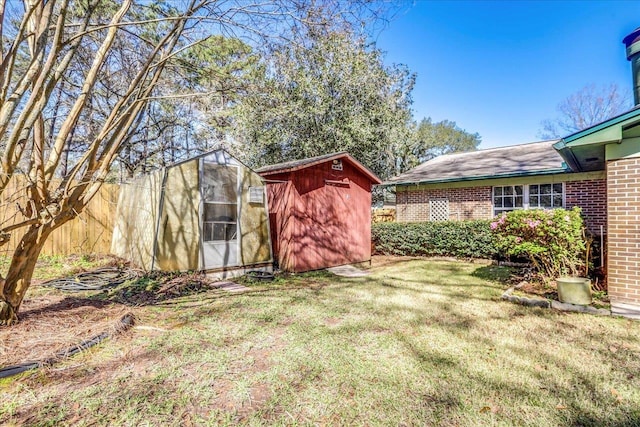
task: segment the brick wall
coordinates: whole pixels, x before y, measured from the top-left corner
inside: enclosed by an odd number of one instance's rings
[[[434,199],[449,199],[449,217],[453,220],[480,219],[489,219],[493,217],[492,196],[492,187],[488,186],[476,187],[420,190],[397,192],[396,216],[398,222],[428,221],[430,217],[429,200]],[[600,226],[607,227],[607,183],[606,179],[579,180],[565,183],[565,207],[570,208],[577,206],[582,208],[586,226],[595,234],[600,234]]]
[[[582,213],[585,220],[586,227],[593,233],[599,235],[601,225],[606,231],[607,219],[607,184],[606,179],[598,179],[594,180],[589,180],[566,182],[565,187],[565,207],[569,209],[575,206],[582,208]]]
[[[396,208],[397,222],[404,222],[428,221],[430,217],[429,204],[429,200],[434,199],[449,199],[449,219],[454,220],[483,219],[489,219],[493,217],[492,198],[492,188],[488,186],[478,187],[439,189],[399,192],[397,193]]]
[[[608,214],[608,261],[607,265],[608,283],[608,291],[612,306],[612,311],[617,314],[623,314],[633,317],[640,317],[640,158],[629,158],[607,162]]]

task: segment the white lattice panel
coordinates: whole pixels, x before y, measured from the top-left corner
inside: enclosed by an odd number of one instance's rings
[[[442,221],[449,220],[449,206],[448,199],[433,199],[429,201],[430,211],[430,221]]]

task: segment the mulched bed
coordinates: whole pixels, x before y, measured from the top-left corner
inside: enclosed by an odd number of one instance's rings
[[[183,296],[196,294],[213,289],[210,282],[205,275],[199,273],[183,274],[152,273],[151,277],[144,277],[136,281],[106,291],[75,293],[64,292],[53,289],[44,293],[39,289],[32,298],[28,293],[20,309],[18,324],[8,327],[0,327],[0,368],[16,364],[50,358],[57,352],[78,344],[96,335],[109,330],[127,313],[137,314],[135,307],[151,305]],[[39,287],[38,281],[31,286]]]
[[[7,366],[25,362],[45,359],[53,356],[56,352],[80,343],[84,340],[110,329],[125,314],[132,308],[112,303],[65,295],[58,292],[33,298],[24,299],[19,315],[19,323],[10,327],[0,327],[0,366]]]

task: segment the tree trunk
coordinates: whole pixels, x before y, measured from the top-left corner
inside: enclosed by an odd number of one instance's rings
[[[13,255],[9,269],[4,280],[0,280],[0,325],[10,325],[16,323],[18,319],[17,313],[28,288],[29,288],[38,257],[45,243],[47,238],[53,230],[49,225],[41,225],[39,226],[31,226],[22,238]]]

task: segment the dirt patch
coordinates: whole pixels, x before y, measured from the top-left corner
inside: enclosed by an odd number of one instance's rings
[[[329,318],[325,318],[324,321],[325,325],[329,327],[336,327],[342,324],[342,319],[337,318],[333,317],[327,317]]]
[[[52,294],[31,299],[25,299],[21,307],[19,324],[8,327],[0,327],[0,354],[1,366],[8,366],[29,361],[41,360],[51,357],[58,351],[63,350],[110,329],[118,319],[131,310],[127,307],[106,302],[83,298]]]
[[[0,425],[42,425],[42,413],[47,411],[48,407],[66,405],[64,397],[78,390],[86,390],[93,386],[113,382],[119,377],[127,377],[127,384],[122,387],[121,396],[132,395],[148,396],[158,390],[171,390],[171,384],[163,383],[157,387],[151,387],[146,377],[163,361],[163,353],[131,345],[134,335],[127,333],[117,336],[119,352],[111,358],[90,361],[79,356],[77,360],[70,359],[70,363],[43,367],[38,372],[7,384],[5,391],[18,394],[21,389],[36,389],[52,396],[48,402],[34,401],[19,407],[7,418],[0,417]],[[86,408],[79,402],[66,406],[67,412],[63,419],[58,419],[57,423],[65,425],[75,425],[92,417],[107,416],[110,410],[106,405],[98,409],[89,417]],[[55,332],[60,341],[67,336],[70,328]],[[153,331],[137,330],[135,335],[153,333]],[[160,420],[149,420],[154,425],[160,424]],[[103,316],[108,313],[100,309]],[[41,351],[46,354],[44,346]]]
[[[517,283],[515,287],[517,291],[526,294],[542,297],[548,299],[557,299],[557,289],[550,285],[546,285],[540,282],[520,281],[522,282]]]
[[[260,377],[260,374],[269,371],[273,366],[272,356],[286,347],[282,337],[286,329],[281,327],[274,330],[272,341],[268,346],[253,348],[246,352],[245,357],[231,364],[229,375],[215,383],[217,398],[209,405],[208,412],[218,411],[235,414],[234,422],[243,422],[253,413],[263,408],[273,394],[271,383],[260,381],[254,381],[245,389],[239,389],[238,382],[251,377]]]

